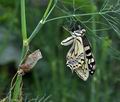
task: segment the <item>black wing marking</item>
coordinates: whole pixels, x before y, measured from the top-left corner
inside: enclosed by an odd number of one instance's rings
[[[84,48],[86,55],[87,61],[88,59],[88,64],[89,72],[91,75],[94,74],[95,70],[95,60],[92,54],[91,47],[89,42],[85,35],[83,37],[83,42]]]

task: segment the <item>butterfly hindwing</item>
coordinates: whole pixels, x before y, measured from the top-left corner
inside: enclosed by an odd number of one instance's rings
[[[88,61],[88,65],[89,71],[90,74],[94,74],[95,70],[95,60],[92,53],[91,48],[91,46],[88,40],[84,34],[83,39],[83,43],[85,51],[86,57]]]

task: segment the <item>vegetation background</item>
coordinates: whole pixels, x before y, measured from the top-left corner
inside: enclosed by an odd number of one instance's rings
[[[32,52],[37,49],[41,50],[43,57],[31,72],[27,74],[23,77],[23,96],[25,102],[31,101],[40,102],[120,102],[120,18],[120,0],[59,0],[56,5],[53,11],[47,21],[37,35],[30,44],[30,51]],[[11,81],[15,73],[16,73],[18,64],[20,60],[20,56],[22,47],[21,26],[20,19],[20,0],[0,0],[0,99],[4,98],[7,94],[9,90]],[[94,75],[89,78],[86,82],[82,81],[75,73],[72,74],[71,70],[65,66],[66,59],[65,58],[66,54],[70,47],[64,47],[60,45],[61,41],[70,35],[70,34],[63,29],[63,26],[70,25],[72,21],[76,21],[77,20],[87,31],[86,35],[90,41],[92,46],[96,61],[96,71]],[[27,26],[27,30],[29,36],[43,15],[47,6],[48,2],[47,0],[26,0],[26,8]]]

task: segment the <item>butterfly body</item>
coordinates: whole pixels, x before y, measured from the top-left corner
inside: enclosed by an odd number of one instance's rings
[[[85,32],[85,30],[83,29],[81,30],[77,30],[73,32],[71,32],[71,35],[73,35],[69,37],[61,42],[62,45],[67,46],[72,44],[72,46],[68,52],[66,57],[67,61],[66,63],[68,67],[71,67],[69,68],[73,71],[71,72],[75,71],[78,76],[85,81],[86,80],[88,79],[89,75],[89,74],[93,74],[95,69],[95,61],[91,52],[90,45],[84,34]]]

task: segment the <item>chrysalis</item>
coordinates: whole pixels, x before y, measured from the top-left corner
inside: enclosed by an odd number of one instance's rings
[[[41,50],[37,50],[35,51],[29,55],[28,56],[25,61],[23,65],[22,63],[19,67],[21,68],[18,70],[18,74],[22,74],[23,75],[27,72],[28,72],[35,66],[38,61],[38,60],[42,58],[42,55],[40,51]]]

